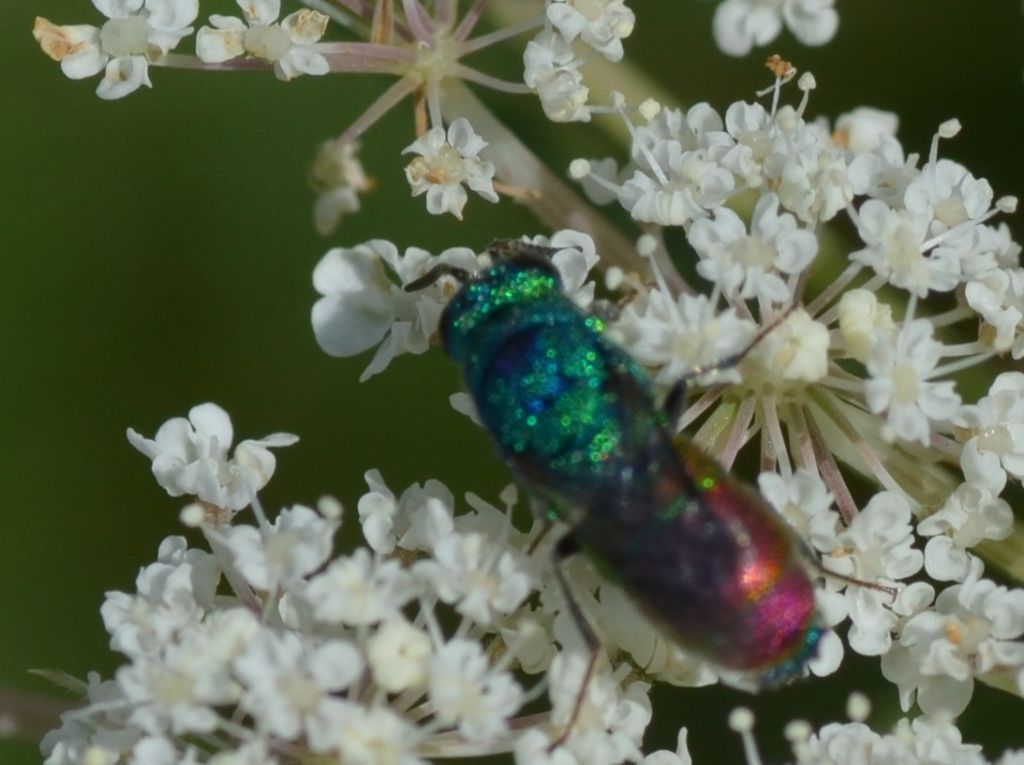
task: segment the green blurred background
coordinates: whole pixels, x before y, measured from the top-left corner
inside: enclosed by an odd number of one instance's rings
[[[88,1],[5,2],[0,30],[0,160],[4,181],[0,199],[0,360],[0,495],[4,502],[0,579],[5,612],[0,640],[0,685],[25,691],[50,692],[28,668],[112,672],[118,661],[108,652],[98,610],[106,589],[131,589],[139,567],[152,560],[162,537],[182,531],[176,520],[181,501],[168,498],[150,477],[148,462],[124,440],[127,425],[151,436],[160,423],[202,401],[216,401],[231,413],[238,439],[283,430],[301,435],[299,445],[279,452],[279,470],[263,497],[271,509],[333,493],[354,510],[367,468],[378,467],[395,490],[430,477],[492,498],[508,478],[481,433],[449,409],[446,397],[459,386],[455,372],[441,356],[401,359],[384,374],[362,385],[355,380],[369,359],[332,360],[317,348],[310,329],[311,269],[327,248],[378,237],[435,250],[458,244],[480,248],[492,238],[542,232],[527,213],[508,201],[496,206],[471,198],[465,223],[427,216],[422,199],[410,200],[397,153],[413,139],[409,105],[396,109],[366,138],[362,160],[381,188],[327,241],[312,230],[306,170],[318,143],[339,133],[390,80],[377,77],[302,78],[286,86],[267,74],[212,74],[151,69],[155,88],[109,104],[94,96],[95,81],[71,82],[38,49],[30,34],[36,14],[60,23],[100,23]],[[683,104],[705,99],[721,109],[767,83],[761,60],[776,50],[818,79],[808,114],[833,116],[863,104],[898,111],[903,145],[924,155],[938,123],[959,116],[965,130],[942,151],[990,181],[998,194],[1024,193],[1021,10],[1018,0],[841,0],[839,36],[825,49],[805,49],[788,36],[742,59],[726,58],[710,42],[713,2],[633,0],[639,23],[626,51]],[[877,661],[853,660],[842,675],[752,699],[716,689],[654,694],[659,723],[647,743],[674,749],[675,728],[686,723],[698,763],[738,761],[739,746],[724,729],[727,711],[741,701],[756,709],[761,743],[778,758],[783,750],[782,723],[797,714],[817,722],[841,718],[847,690],[878,685]],[[585,147],[579,128],[551,126],[533,99],[484,95],[488,103],[561,170],[574,155],[597,152],[604,139]],[[984,740],[989,755],[1024,741],[1022,701],[983,688],[962,724],[967,740]],[[33,745],[0,742],[0,763],[39,762]],[[487,70],[514,77],[520,66],[512,47],[495,53]],[[896,692],[889,686],[872,692],[880,725],[893,715]],[[233,7],[204,2],[202,17]]]

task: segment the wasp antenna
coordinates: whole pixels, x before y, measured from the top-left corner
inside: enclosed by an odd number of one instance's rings
[[[816,561],[816,566],[822,575],[828,577],[856,586],[878,591],[890,596],[892,604],[894,603],[899,595],[899,591],[897,587],[882,584],[875,582],[870,582],[835,572],[828,569],[819,561]]]
[[[765,337],[780,326],[793,312],[797,308],[797,304],[791,304],[759,331],[751,341],[739,351],[721,358],[710,364],[691,367],[677,380],[677,384],[681,384],[685,387],[686,383],[694,379],[709,373],[733,368],[747,356]]]
[[[403,286],[404,291],[409,292],[419,291],[433,285],[443,276],[451,276],[461,282],[465,283],[470,279],[470,275],[468,271],[462,268],[446,263],[441,263],[431,268],[425,275]]]
[[[544,260],[549,261],[553,255],[563,248],[552,247],[544,245],[540,245],[516,239],[498,239],[491,242],[486,250],[494,262],[518,256],[525,255]]]
[[[579,552],[578,542],[572,536],[565,536],[560,539],[556,545],[554,553],[554,571],[571,617],[583,639],[588,653],[587,662],[570,717],[561,733],[548,747],[549,753],[564,744],[570,735],[579,717],[596,665],[600,649],[600,640],[578,602],[573,595],[563,570],[563,566],[567,559]]]

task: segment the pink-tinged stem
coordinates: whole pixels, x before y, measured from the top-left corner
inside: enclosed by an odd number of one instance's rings
[[[788,443],[791,449],[795,446],[796,450],[793,456],[798,469],[802,468],[810,472],[815,472],[817,461],[810,435],[807,431],[807,425],[800,407],[792,404],[785,408],[786,413],[787,431],[789,435]]]
[[[401,74],[406,70],[409,64],[415,61],[415,54],[411,51],[391,46],[371,43],[340,43],[325,43],[317,46],[317,50],[327,59],[332,72],[357,73],[386,73]]]
[[[718,457],[719,461],[726,470],[730,470],[740,449],[754,434],[747,432],[752,421],[755,410],[755,400],[753,396],[748,396],[742,401],[733,424],[728,438]]]
[[[488,75],[461,64],[456,64],[453,69],[453,75],[458,78],[478,84],[485,87],[507,93],[519,95],[528,95],[533,91],[523,83],[504,80]]]
[[[859,512],[856,503],[832,454],[826,445],[823,435],[812,418],[805,417],[803,408],[796,408],[794,414],[799,420],[806,431],[811,442],[815,455],[818,472],[833,496],[840,514],[845,524],[849,526]]]
[[[433,27],[430,20],[422,6],[417,0],[403,0],[403,7],[408,25],[415,38],[421,42],[430,43],[433,41],[434,35]]]
[[[871,445],[864,439],[848,418],[828,396],[809,388],[809,394],[820,412],[833,423],[847,439],[858,455],[862,459],[867,470],[883,488],[909,497],[908,493],[903,489],[886,468]]]
[[[206,63],[194,55],[170,53],[149,63],[153,66],[193,70],[220,71],[265,71],[273,68],[272,64],[262,59],[246,58],[239,58],[219,63]]]
[[[321,43],[316,46],[317,51],[325,55],[349,55],[354,57],[384,60],[396,63],[410,63],[416,61],[416,55],[413,51],[394,46],[371,43],[349,42],[334,42],[330,43]]]
[[[368,20],[372,18],[374,11],[374,4],[365,0],[333,0],[334,3],[340,7],[345,8],[359,16]]]
[[[487,5],[487,0],[477,0],[474,4],[466,13],[453,34],[453,37],[456,42],[464,42],[479,21]]]
[[[780,423],[777,406],[777,399],[771,395],[765,395],[762,401],[762,411],[764,418],[765,428],[775,456],[780,474],[787,478],[792,476],[793,470]]]
[[[436,21],[440,26],[447,27],[453,23],[455,15],[456,4],[455,0],[435,0],[434,9],[434,17]]]
[[[698,418],[722,397],[725,389],[723,385],[708,390],[693,404],[687,409],[677,426],[677,431],[682,431]]]
[[[537,16],[497,30],[465,42],[459,47],[459,56],[462,57],[510,38],[542,26],[544,22],[544,16]]]

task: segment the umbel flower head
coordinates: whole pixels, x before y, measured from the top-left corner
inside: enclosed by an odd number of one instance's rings
[[[871,657],[901,653],[906,631],[952,597],[919,580],[926,558],[914,532],[929,539],[928,572],[941,582],[981,575],[981,563],[969,548],[1008,536],[1012,524],[998,498],[1006,484],[1004,460],[974,451],[997,424],[991,415],[968,430],[962,424],[989,401],[965,405],[951,375],[982,363],[997,352],[985,318],[965,299],[970,285],[992,270],[1015,269],[1019,247],[989,221],[1016,206],[1014,198],[995,199],[987,183],[938,155],[939,143],[960,130],[955,122],[941,126],[924,165],[906,157],[889,116],[869,110],[844,115],[835,131],[803,119],[814,78],[800,77],[800,105],[780,105],[783,86],[795,77],[788,64],[775,60],[771,108],[736,102],[721,117],[706,103],[682,112],[645,104],[646,125],[634,126],[630,164],[610,175],[591,172],[598,162],[578,160],[572,169],[643,223],[657,224],[638,246],[654,273],[654,280],[612,268],[606,286],[624,294],[621,310],[607,322],[607,333],[648,368],[665,394],[683,378],[697,390],[679,425],[700,424],[692,440],[728,467],[745,447],[759,446],[764,495],[799,529],[804,529],[829,572],[818,600],[825,620],[834,627],[849,618],[848,647]],[[416,304],[404,314],[373,313],[380,335],[405,327],[401,315],[415,315],[418,353],[437,327],[442,307],[460,285],[449,275],[412,294],[398,289],[454,259],[454,250],[432,256],[380,243],[332,252],[327,258],[353,262],[377,258],[380,295],[374,306]],[[958,715],[969,700],[969,680],[979,677],[1024,691],[1024,666],[1014,651],[999,651],[999,659],[984,662],[980,648],[966,648],[971,660],[959,664],[960,690],[927,707],[934,714]],[[363,310],[365,292],[350,281],[326,291],[312,314],[317,337],[332,337],[364,322],[338,320]],[[530,240],[559,251],[553,259],[571,296],[586,282],[595,244],[579,231]],[[818,228],[841,214],[849,217],[862,242],[849,248],[847,265],[828,281],[815,276],[831,262],[821,256]],[[623,645],[650,675],[680,683],[707,682],[716,672],[683,661],[650,666],[651,642],[623,636]],[[695,272],[709,283],[710,297],[681,282],[660,235],[667,226],[681,226],[698,257]],[[840,665],[844,645],[830,632],[810,669],[827,674]],[[933,662],[916,674],[900,671],[901,698],[908,709],[916,689],[943,672]],[[973,324],[976,342],[943,342],[947,327]],[[853,472],[874,482],[877,493],[859,501],[848,480]],[[604,587],[596,589],[593,608],[631,607]],[[1000,378],[990,395],[1003,395],[1002,412],[1017,411],[1007,378]],[[907,310],[899,317],[884,286],[907,293]],[[460,268],[470,274],[490,266],[485,254],[475,264],[460,253]],[[1005,632],[1019,646],[1024,624],[1014,615]],[[727,204],[744,202],[753,211],[748,223]],[[1010,455],[1013,441],[1001,437],[990,446]],[[383,345],[366,375],[382,371]],[[739,362],[724,371],[715,362],[732,356]],[[971,645],[988,645],[985,627]],[[879,589],[848,584],[852,580],[880,585]],[[948,471],[948,463],[959,464],[962,477]]]
[[[318,229],[327,233],[374,185],[357,156],[365,132],[407,95],[415,102],[404,176],[431,213],[470,214],[470,191],[493,203],[506,193],[529,205],[554,233],[523,238],[549,250],[565,296],[649,375],[653,392],[673,402],[683,382],[691,394],[670,434],[693,425],[688,441],[729,470],[748,451],[763,498],[806,540],[822,634],[808,673],[833,674],[849,650],[878,659],[904,711],[923,712],[886,735],[865,727],[863,712],[815,731],[798,722],[787,728],[795,762],[985,762],[978,747],[963,743],[953,721],[969,704],[978,681],[1024,695],[1024,591],[987,579],[979,548],[1014,533],[1006,486],[1024,477],[1024,374],[1006,372],[977,398],[959,389],[956,375],[1002,354],[1024,357],[1024,280],[1019,247],[999,218],[1017,205],[939,150],[961,130],[955,119],[941,125],[924,157],[903,149],[895,115],[860,107],[829,123],[807,117],[815,79],[773,56],[773,83],[758,100],[676,109],[630,93],[593,103],[591,70],[621,61],[636,18],[622,0],[545,0],[534,15],[473,37],[487,3],[428,0],[318,2],[286,14],[275,0],[238,2],[239,15],[213,15],[195,31],[195,56],[177,50],[194,31],[200,9],[186,0],[95,1],[103,26],[36,24],[36,39],[72,79],[102,74],[98,95],[118,99],[150,84],[150,67],[273,71],[279,80],[358,72],[396,78],[369,108],[322,148],[312,169]],[[579,555],[556,571],[553,548],[567,529],[533,518],[534,500],[510,486],[493,505],[473,493],[458,501],[439,479],[395,490],[373,469],[353,513],[331,498],[266,514],[257,496],[276,470],[275,449],[297,441],[285,432],[237,444],[227,413],[209,402],[161,425],[153,439],[127,432],[168,495],[189,498],[179,518],[201,544],[169,536],[129,592],[109,592],[100,613],[122,664],[109,679],[63,680],[85,698],[42,743],[47,765],[206,763],[213,765],[421,764],[431,760],[511,752],[520,765],[690,764],[685,727],[674,751],[643,752],[643,735],[651,719],[650,684],[755,686],[754,678],[682,649],[651,625],[626,593]],[[313,330],[320,345],[335,357],[374,351],[362,379],[386,372],[395,356],[430,351],[448,302],[494,262],[469,243],[436,253],[380,238],[330,249],[314,270]],[[533,93],[552,122],[622,119],[631,138],[623,156],[575,160],[569,172],[596,205],[616,205],[645,231],[634,247],[610,246],[623,238],[539,162],[468,90],[466,83],[512,94]],[[739,55],[789,29],[804,43],[824,44],[839,23],[831,0],[723,0],[714,28],[722,49]],[[506,81],[466,62],[491,44],[519,39],[523,71]],[[730,721],[750,754],[752,719],[740,709]],[[601,643],[591,662],[580,623],[594,625]],[[339,528],[359,522],[356,546],[337,544]],[[838,221],[852,234],[841,246],[824,233]],[[452,407],[478,421],[471,401],[455,392]],[[685,265],[673,244],[683,237],[692,251]],[[1020,752],[1006,754],[1000,765],[1019,765]]]

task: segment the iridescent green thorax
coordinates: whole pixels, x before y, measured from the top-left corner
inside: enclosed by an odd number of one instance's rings
[[[561,281],[550,264],[513,260],[501,262],[464,287],[447,308],[443,321],[446,347],[455,360],[461,363],[482,420],[495,438],[504,457],[515,467],[521,478],[548,495],[569,500],[576,504],[620,479],[628,449],[624,443],[624,427],[651,427],[646,423],[634,423],[621,389],[626,382],[632,396],[640,395],[644,403],[643,412],[649,412],[650,395],[646,378],[627,355],[603,338],[604,322],[581,311],[561,293]]]
[[[480,327],[493,319],[495,315],[516,307],[543,311],[546,305],[549,311],[552,303],[564,302],[561,296],[561,282],[557,272],[539,265],[528,269],[509,261],[497,264],[479,278],[469,283],[455,296],[445,312],[444,325],[445,342],[448,351],[459,363],[466,357],[460,350],[461,342],[471,338]]]

